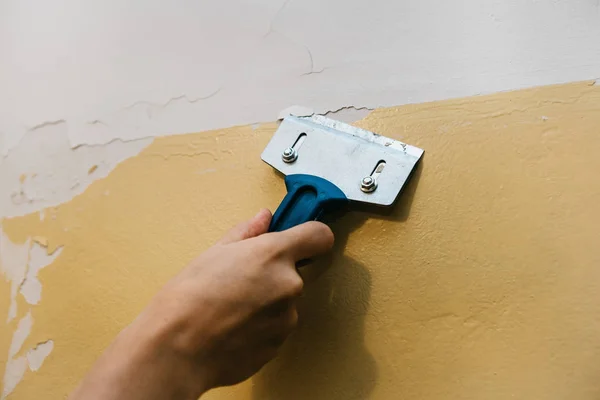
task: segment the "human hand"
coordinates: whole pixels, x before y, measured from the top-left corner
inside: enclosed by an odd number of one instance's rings
[[[310,222],[282,232],[267,233],[272,213],[263,209],[253,219],[234,228],[219,242],[197,258],[177,276],[168,282],[131,326],[125,329],[90,374],[97,384],[111,379],[111,375],[129,375],[129,379],[119,379],[130,383],[121,390],[115,389],[100,399],[121,399],[196,398],[213,387],[236,384],[250,377],[277,354],[277,350],[296,326],[298,318],[295,301],[302,292],[303,282],[296,269],[296,262],[327,252],[333,246],[333,234],[325,224]],[[76,394],[85,394],[86,381],[91,382],[88,376]],[[131,382],[141,382],[145,382],[132,390]],[[102,365],[112,366],[113,372],[106,372]],[[123,359],[128,352],[131,357]]]

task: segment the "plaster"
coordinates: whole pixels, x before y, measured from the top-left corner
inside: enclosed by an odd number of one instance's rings
[[[600,394],[599,287],[597,237],[600,185],[595,176],[599,166],[600,88],[593,81],[478,97],[375,110],[357,125],[426,149],[423,162],[391,216],[352,213],[332,225],[338,241],[330,259],[303,270],[310,282],[300,303],[301,324],[278,358],[249,383],[210,393],[206,399],[388,399],[393,398],[460,399],[597,399]],[[283,181],[258,157],[278,125],[271,123],[156,139],[136,156],[121,162],[107,177],[94,181],[82,194],[63,204],[47,209],[42,220],[38,212],[1,221],[4,234],[18,247],[37,237],[46,238],[49,254],[64,245],[61,255],[37,274],[43,285],[43,298],[30,312],[36,323],[21,347],[29,350],[51,338],[55,349],[36,373],[25,373],[9,398],[62,397],[71,390],[104,347],[140,311],[158,288],[198,253],[217,240],[228,227],[265,206],[275,209],[285,192]]]
[[[51,340],[40,343],[33,348],[28,351],[26,356],[29,367],[31,371],[35,372],[39,370],[43,364],[44,360],[49,356],[52,351],[55,343]]]
[[[5,399],[14,389],[24,376],[28,364],[25,356],[16,357],[23,344],[30,333],[33,324],[33,320],[30,312],[28,312],[19,322],[16,329],[15,329],[6,360],[4,373],[1,399]]]
[[[20,291],[27,303],[33,305],[38,304],[41,299],[42,291],[42,287],[37,275],[41,269],[51,264],[62,252],[62,247],[57,249],[51,254],[47,254],[46,249],[47,245],[41,245],[37,242],[33,242],[29,252],[29,259],[27,273],[20,286]]]
[[[4,233],[0,226],[0,269],[5,279],[10,282],[10,304],[6,321],[8,323],[17,316],[17,304],[16,297],[20,288],[21,284],[24,280],[27,272],[27,264],[29,260],[29,256],[30,240],[28,239],[24,243],[16,244],[11,241]]]

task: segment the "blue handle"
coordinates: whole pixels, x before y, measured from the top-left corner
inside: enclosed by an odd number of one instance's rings
[[[298,174],[286,176],[285,181],[288,192],[276,211],[272,219],[269,229],[270,232],[276,232],[285,230],[308,221],[319,220],[327,213],[345,209],[349,202],[348,198],[345,195],[339,188],[329,181],[322,178],[310,175]]]

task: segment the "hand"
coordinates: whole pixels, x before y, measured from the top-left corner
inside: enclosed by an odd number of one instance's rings
[[[296,262],[319,255],[329,250],[333,244],[333,235],[326,225],[316,222],[307,223],[282,232],[266,234],[271,218],[271,213],[264,209],[253,219],[234,228],[219,242],[196,259],[158,293],[151,303],[132,325],[123,331],[71,398],[133,399],[196,398],[211,388],[238,383],[250,377],[277,354],[277,350],[296,326],[298,318],[295,301],[302,292],[303,282],[296,270]]]

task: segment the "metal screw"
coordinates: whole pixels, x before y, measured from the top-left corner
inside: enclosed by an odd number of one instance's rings
[[[361,185],[361,190],[366,193],[370,193],[376,190],[377,186],[377,182],[376,181],[373,177],[369,176],[362,178]]]
[[[290,147],[284,150],[282,154],[282,160],[287,163],[293,163],[298,158],[298,154],[296,150]]]

